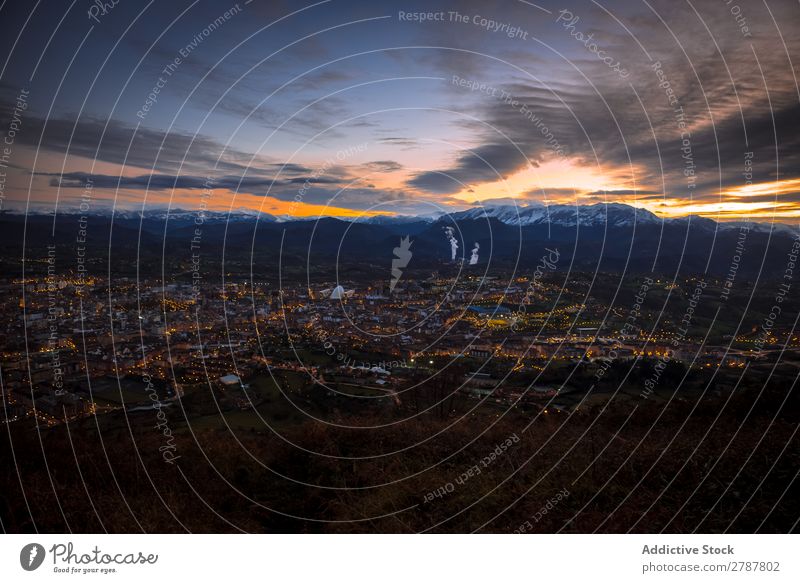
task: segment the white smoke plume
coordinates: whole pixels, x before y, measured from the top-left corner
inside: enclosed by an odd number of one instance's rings
[[[478,254],[480,247],[479,243],[475,241],[475,245],[471,253],[471,257],[469,263],[469,265],[476,265],[479,259],[479,254]]]
[[[453,227],[445,227],[444,229],[448,240],[451,246],[451,260],[455,261],[457,253],[458,247],[458,242],[454,235],[454,231]]]

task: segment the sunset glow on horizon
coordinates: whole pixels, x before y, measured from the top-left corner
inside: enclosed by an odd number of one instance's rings
[[[250,4],[224,19],[224,27],[197,45],[187,44],[195,27],[219,17],[213,5],[200,5],[168,35],[154,39],[147,25],[135,25],[107,57],[80,50],[72,64],[55,54],[43,61],[29,88],[18,72],[32,69],[24,50],[16,52],[7,77],[5,118],[14,125],[13,160],[5,170],[2,208],[16,210],[54,206],[66,211],[91,181],[94,208],[197,208],[205,180],[214,179],[210,204],[217,210],[244,208],[280,215],[349,217],[383,215],[422,215],[463,210],[477,204],[572,204],[623,203],[667,217],[697,215],[722,220],[788,221],[800,217],[800,150],[795,129],[800,116],[793,64],[771,47],[770,21],[750,21],[747,44],[728,33],[731,15],[701,3],[702,22],[660,21],[646,4],[611,2],[615,18],[588,0],[570,9],[580,27],[559,18],[561,7],[510,2],[497,14],[526,34],[493,34],[467,21],[409,22],[393,6],[352,7],[363,19],[341,20],[342,11],[325,2],[311,14],[301,10],[286,16],[289,27],[264,29],[280,13]],[[619,66],[610,67],[574,37],[576,29],[587,30]],[[714,31],[725,62],[706,52]],[[174,19],[174,8],[161,8],[152,18]],[[307,29],[312,36],[298,42],[288,30]],[[117,7],[115,17],[123,21],[131,9]],[[139,55],[138,46],[158,47]],[[111,33],[110,21],[97,35]],[[51,83],[64,74],[62,86]]]

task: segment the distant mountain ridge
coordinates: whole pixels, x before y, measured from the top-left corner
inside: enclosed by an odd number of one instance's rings
[[[393,251],[404,237],[411,237],[413,257],[408,269],[449,270],[465,262],[464,269],[477,272],[488,267],[530,273],[548,249],[558,249],[561,259],[557,270],[621,272],[727,276],[736,261],[737,277],[781,277],[787,266],[787,253],[799,231],[796,227],[766,223],[723,223],[700,217],[660,218],[649,211],[622,204],[598,204],[582,206],[563,205],[499,206],[479,207],[433,217],[289,218],[239,209],[229,212],[154,209],[143,212],[93,212],[86,225],[80,214],[60,212],[54,225],[52,214],[28,214],[0,213],[0,249],[7,260],[46,253],[43,247],[51,243],[63,247],[67,257],[72,256],[78,232],[86,231],[86,248],[91,250],[94,264],[102,265],[105,257],[114,257],[117,266],[131,265],[158,266],[167,260],[176,265],[189,262],[193,253],[242,266],[253,264],[270,273],[283,268],[327,274],[359,272],[378,273],[392,263]],[[472,249],[480,250],[474,264],[470,261]],[[455,245],[456,260],[451,257]]]
[[[760,232],[768,232],[772,226],[776,231],[798,233],[798,227],[780,223],[745,221],[725,222],[694,215],[679,217],[660,217],[648,210],[621,203],[596,203],[591,205],[537,204],[525,206],[501,205],[478,207],[450,214],[455,220],[495,218],[505,224],[523,226],[547,224],[566,227],[589,227],[606,226],[610,228],[621,227],[672,225],[691,225],[711,229],[717,228],[721,230],[736,229],[746,225],[752,230]]]
[[[671,225],[691,226],[714,230],[729,230],[747,226],[753,231],[762,232],[776,231],[791,234],[800,232],[800,226],[766,221],[719,221],[695,215],[679,217],[660,217],[648,210],[621,203],[597,203],[589,205],[548,204],[533,203],[525,206],[517,206],[508,204],[477,206],[467,210],[421,216],[407,215],[382,215],[363,217],[327,217],[343,221],[377,225],[395,225],[444,221],[478,220],[495,219],[506,225],[519,226],[546,225],[564,227],[591,227],[628,228]],[[202,215],[202,222],[217,222],[254,221],[274,223],[283,223],[316,221],[323,217],[308,216],[302,217],[286,215],[279,216],[244,207],[240,207],[229,211],[206,211],[179,209],[150,209],[143,211],[117,209],[113,211],[114,217],[120,219],[147,219],[181,221],[193,221]],[[113,210],[109,208],[98,208],[90,211],[89,216],[110,216]],[[73,210],[63,209],[59,214],[80,214]],[[32,211],[31,215],[52,214]],[[22,214],[14,211],[4,211],[11,214]]]

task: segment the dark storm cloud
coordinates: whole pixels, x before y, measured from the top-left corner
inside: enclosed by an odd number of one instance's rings
[[[37,173],[37,175],[51,177],[50,185],[65,188],[84,188],[89,181],[94,188],[115,189],[142,189],[155,190],[178,189],[202,189],[210,187],[257,194],[262,194],[271,187],[289,186],[306,184],[319,185],[340,184],[340,180],[322,177],[299,177],[282,180],[276,180],[266,177],[261,178],[232,176],[213,177],[210,181],[207,177],[197,176],[154,174],[135,176],[117,176],[72,172],[63,174]]]
[[[466,185],[476,182],[489,182],[499,180],[526,164],[526,158],[520,151],[520,144],[513,142],[485,144],[459,157],[457,165],[452,168],[439,172],[421,172],[409,180],[408,184],[413,187],[431,192],[443,194],[459,191]]]
[[[383,138],[379,138],[378,141],[380,143],[402,147],[403,149],[410,150],[419,147],[419,141],[415,139],[406,137],[385,137]]]
[[[751,157],[753,183],[776,179],[776,161],[780,161],[780,179],[800,177],[800,139],[795,128],[800,127],[800,107],[789,55],[796,54],[800,44],[793,32],[798,24],[797,8],[789,3],[771,2],[770,7],[787,41],[786,53],[776,38],[776,28],[764,6],[748,5],[747,14],[753,37],[744,39],[724,2],[693,2],[703,20],[683,4],[658,1],[634,14],[615,13],[636,37],[631,37],[603,12],[586,4],[580,12],[579,31],[595,33],[595,38],[632,73],[628,79],[621,78],[564,31],[558,47],[571,60],[557,64],[561,76],[553,83],[537,52],[530,68],[544,78],[538,83],[510,67],[502,72],[509,80],[496,86],[518,101],[517,106],[493,95],[474,93],[447,82],[455,100],[477,99],[476,116],[488,123],[488,128],[464,121],[460,125],[481,138],[478,147],[459,156],[452,165],[416,175],[408,181],[409,186],[437,194],[460,191],[459,181],[468,185],[498,180],[494,167],[503,178],[527,166],[526,156],[535,164],[556,157],[555,141],[566,156],[590,166],[598,165],[604,174],[612,173],[644,186],[637,194],[660,191],[663,183],[667,196],[713,198],[720,188],[742,185],[745,157]],[[443,75],[475,75],[473,67],[461,72],[456,58],[443,65]],[[688,129],[689,151],[682,138],[676,106],[681,108]],[[670,104],[664,80],[678,100]],[[474,80],[492,84],[492,78],[478,75]],[[685,173],[694,173],[697,177],[690,181]],[[641,42],[653,61],[640,49]]]
[[[75,157],[163,172],[182,170],[188,173],[207,174],[256,172],[260,174],[277,172],[299,178],[314,171],[303,164],[266,161],[261,157],[230,148],[209,137],[174,131],[169,133],[144,127],[131,127],[114,120],[107,123],[103,120],[90,118],[76,122],[65,119],[50,119],[45,123],[40,117],[25,118],[26,132],[19,132],[18,143]],[[39,140],[44,129],[44,137]]]
[[[398,171],[403,169],[403,166],[395,161],[389,160],[377,160],[360,165],[359,168],[363,169],[366,172],[388,173]]]
[[[169,133],[144,127],[135,128],[114,120],[107,121],[95,118],[84,118],[77,122],[62,118],[52,118],[46,121],[37,117],[28,118],[26,130],[20,137],[20,141],[30,146],[88,159],[147,169],[176,170],[182,165],[207,169],[216,167],[220,171],[244,170],[252,155],[234,150],[224,151],[222,144],[204,136],[194,136],[186,133],[175,131]]]
[[[283,201],[290,202],[296,199],[301,190],[303,203],[358,209],[364,209],[391,202],[410,204],[417,200],[405,191],[377,189],[372,184],[366,187],[349,185],[358,175],[349,176],[347,168],[338,168],[335,172],[343,177],[303,176],[274,180],[270,177],[244,177],[232,175],[215,177],[210,181],[204,176],[158,174],[133,176],[118,176],[80,172],[72,172],[61,174],[37,172],[37,176],[50,177],[50,185],[54,187],[83,189],[90,181],[94,189],[167,191],[175,189],[194,190],[203,190],[208,188],[228,190],[232,192],[271,197]],[[336,185],[335,189],[325,188]]]
[[[800,109],[796,78],[800,11],[795,1],[738,2],[752,36],[744,36],[728,3],[719,0],[573,1],[568,5],[542,0],[550,14],[519,0],[488,3],[482,0],[392,3],[330,2],[288,19],[247,41],[229,56],[227,51],[275,19],[302,7],[285,0],[253,3],[192,52],[171,79],[152,114],[137,131],[135,111],[162,70],[200,30],[220,14],[218,4],[200,3],[153,46],[154,39],[183,7],[173,3],[154,4],[141,27],[134,27],[112,56],[109,51],[138,7],[122,2],[77,52],[88,25],[85,18],[66,21],[41,63],[17,145],[47,150],[34,170],[58,171],[61,166],[91,172],[91,161],[127,166],[119,170],[105,166],[93,178],[100,188],[200,189],[209,174],[224,188],[265,195],[291,201],[306,182],[311,186],[306,202],[325,202],[342,186],[366,174],[404,172],[402,178],[370,176],[379,187],[349,192],[353,204],[367,205],[368,194],[383,202],[404,179],[418,200],[461,204],[444,195],[507,177],[531,164],[536,166],[562,156],[583,170],[591,166],[614,190],[577,193],[587,198],[712,200],[722,190],[745,183],[745,160],[752,183],[800,176]],[[8,124],[8,105],[39,59],[36,52],[60,20],[59,10],[38,11],[50,25],[27,32],[11,60],[12,76],[0,80],[0,130]],[[529,39],[511,39],[471,23],[400,23],[397,9],[455,11],[517,26],[530,33]],[[565,7],[580,19],[574,26],[631,72],[625,79],[613,71],[556,19]],[[319,176],[318,159],[369,138],[377,148],[347,166],[333,166]],[[387,82],[329,95],[349,85],[413,75],[444,78],[418,91],[411,83],[398,88]],[[399,107],[436,110],[429,119],[412,114],[363,118],[329,129],[346,118]],[[516,103],[452,84],[453,75],[492,85],[512,96]],[[689,136],[689,167],[676,115],[663,86],[666,78],[682,110]],[[576,195],[573,189],[557,188],[519,194],[524,199]],[[48,175],[62,188],[76,188],[88,175]],[[271,130],[322,95],[329,96],[301,113],[272,136]],[[387,15],[389,19],[331,30],[355,19]],[[181,129],[164,134],[172,113],[180,108]],[[321,147],[310,152],[302,142],[320,132]],[[441,143],[448,141],[462,148],[448,158]],[[273,157],[252,154],[264,140]],[[87,105],[77,123],[67,112],[77,111]],[[53,98],[55,117],[43,120]],[[279,164],[288,151],[297,164]],[[0,41],[10,52],[13,34]],[[101,64],[104,68],[96,86],[92,82]],[[192,136],[192,127],[202,127],[203,135]],[[74,55],[75,66],[61,78]],[[138,59],[153,47],[140,68]],[[225,146],[234,126],[238,134]],[[322,29],[327,33],[299,40]],[[296,76],[300,79],[271,94]]]

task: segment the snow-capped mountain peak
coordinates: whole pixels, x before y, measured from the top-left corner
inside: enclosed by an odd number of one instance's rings
[[[527,226],[541,224],[548,224],[567,227],[585,226],[631,227],[635,225],[659,223],[663,220],[649,211],[618,203],[599,203],[591,205],[569,205],[557,204],[549,205],[537,204],[525,206],[504,205],[476,207],[468,210],[451,214],[453,220],[463,220],[493,218],[509,225]]]

